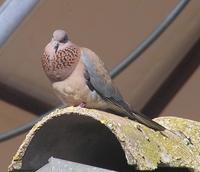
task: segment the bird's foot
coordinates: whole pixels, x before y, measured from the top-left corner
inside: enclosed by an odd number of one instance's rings
[[[86,103],[85,102],[81,102],[77,107],[85,108],[86,107]]]

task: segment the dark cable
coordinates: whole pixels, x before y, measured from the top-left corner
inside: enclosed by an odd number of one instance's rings
[[[32,126],[42,119],[42,118],[47,114],[43,115],[33,120],[15,128],[7,131],[0,134],[0,142],[2,142],[9,139],[24,133],[32,128]]]
[[[160,36],[166,29],[175,19],[180,13],[188,3],[191,0],[180,0],[180,1],[176,6],[170,13],[161,23],[154,32],[151,33],[135,50],[124,60],[118,65],[111,70],[110,74],[112,78],[114,78],[119,74],[135,60]],[[2,133],[0,135],[0,142],[4,141],[19,135],[27,131],[32,128],[32,126],[48,113],[47,113],[34,120],[22,125],[18,127]]]
[[[33,120],[15,128],[7,131],[0,134],[0,142],[2,142],[9,139],[24,133],[32,128],[34,124],[35,124],[39,121],[45,116],[56,109],[65,107],[63,104],[62,106],[58,107],[55,108],[55,109],[51,110],[48,112]]]
[[[153,42],[157,40],[157,39],[175,19],[180,13],[184,8],[190,0],[180,0],[180,2],[178,4],[170,13],[160,24],[156,29],[156,30],[151,33],[136,49],[132,51],[128,57],[123,60],[123,61],[113,68],[111,72],[110,73],[111,77],[114,78],[118,75],[125,69],[134,61],[150,46]]]

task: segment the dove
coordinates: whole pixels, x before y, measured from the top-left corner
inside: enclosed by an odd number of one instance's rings
[[[97,109],[105,111],[110,110],[114,112],[118,115],[125,116],[132,120],[137,121],[142,124],[146,125],[148,127],[157,131],[164,131],[165,127],[162,126],[141,113],[134,111],[130,106],[124,99],[114,84],[104,64],[100,58],[91,50],[87,48],[81,47],[70,41],[67,34],[64,30],[56,30],[53,34],[51,41],[47,44],[45,48],[44,53],[41,59],[42,66],[45,73],[51,82],[53,88],[58,96],[62,101],[62,102],[68,106],[79,106],[87,108]]]

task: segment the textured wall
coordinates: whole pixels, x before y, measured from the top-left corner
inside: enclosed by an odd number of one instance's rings
[[[0,80],[5,83],[25,92],[30,95],[45,101],[47,100],[52,104],[57,104],[59,101],[54,95],[47,79],[41,69],[40,58],[44,47],[51,37],[51,33],[58,28],[63,28],[69,33],[71,40],[82,46],[88,47],[95,51],[105,62],[109,69],[119,62],[125,57],[145,39],[148,34],[152,32],[155,28],[176,4],[178,0],[161,1],[159,0],[150,1],[142,0],[126,0],[122,1],[108,0],[97,1],[87,0],[83,1],[73,0],[60,0],[56,1],[52,0],[41,1],[0,51],[1,62],[0,65]],[[189,50],[192,45],[199,37],[200,23],[200,1],[193,0],[179,17],[151,48],[142,55],[140,59],[133,64],[115,80],[122,93],[129,102],[138,109],[142,108],[172,69],[177,65],[185,53]],[[167,109],[163,112],[169,114],[198,113],[199,108],[198,103],[191,103],[193,100],[200,102],[200,94],[196,94],[198,91],[199,79],[199,68],[193,77],[190,79],[191,83],[186,84],[169,105]],[[30,114],[5,103],[6,102],[0,102],[1,115],[0,126],[4,123],[6,128],[0,128],[3,130],[18,124],[31,118]],[[0,144],[0,171],[5,171],[12,154],[19,144],[22,137]],[[1,111],[6,108],[10,109],[14,108],[12,112],[8,111]],[[188,98],[186,102],[182,105],[182,100]]]

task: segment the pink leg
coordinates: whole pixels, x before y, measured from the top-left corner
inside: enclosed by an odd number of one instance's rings
[[[85,108],[86,107],[86,103],[85,102],[81,102],[78,106],[78,107]]]

